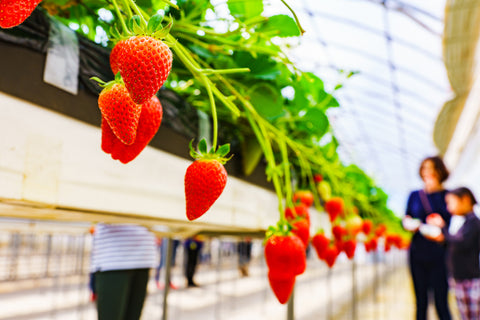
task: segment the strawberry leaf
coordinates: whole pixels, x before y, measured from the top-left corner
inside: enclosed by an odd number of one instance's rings
[[[173,20],[171,20],[171,22],[160,30],[156,31],[153,35],[154,38],[158,39],[162,39],[166,37],[169,33],[171,29],[173,24]]]
[[[154,15],[153,15],[148,22],[147,29],[148,34],[154,34],[161,25],[162,20],[163,22],[164,15],[159,13],[158,13]]]
[[[202,139],[199,143],[198,145],[198,149],[200,154],[207,154],[207,144],[206,139]]]
[[[225,144],[221,146],[220,146],[217,151],[216,154],[221,157],[225,157],[230,151],[230,144]]]

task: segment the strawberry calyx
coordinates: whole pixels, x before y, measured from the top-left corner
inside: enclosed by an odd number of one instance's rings
[[[127,20],[121,32],[115,27],[110,28],[111,40],[114,42],[127,39],[133,36],[149,36],[159,40],[165,39],[170,32],[173,24],[173,19],[168,19],[170,20],[165,26],[161,24],[164,20],[164,14],[156,13],[147,21],[138,15],[133,16]]]
[[[116,84],[120,84],[124,85],[123,79],[122,78],[120,74],[120,72],[119,72],[115,75],[115,79],[108,82],[106,82],[97,77],[91,77],[90,80],[94,81],[101,87],[107,89],[111,87]]]
[[[287,237],[293,234],[291,231],[293,227],[290,222],[284,219],[282,219],[278,221],[276,226],[269,226],[266,232],[265,236],[264,245],[270,237],[275,236]]]
[[[224,164],[234,156],[226,157],[230,150],[230,144],[225,144],[220,146],[216,149],[213,147],[208,150],[206,139],[201,139],[197,146],[197,151],[193,146],[193,140],[189,143],[190,152],[190,156],[196,160],[216,160],[222,164]]]

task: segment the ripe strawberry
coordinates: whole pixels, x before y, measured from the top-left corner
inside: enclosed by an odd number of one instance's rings
[[[123,144],[113,133],[107,122],[102,118],[102,150],[107,153],[110,153],[114,160],[118,160],[125,164],[131,161],[137,157],[149,143],[155,135],[159,128],[162,120],[163,110],[160,102],[156,96],[153,96],[149,101],[142,105],[142,109],[138,124],[136,138],[133,144],[129,145]]]
[[[300,218],[297,220],[293,220],[295,221],[291,222],[293,228],[291,231],[301,239],[304,245],[305,249],[308,247],[310,232],[309,227],[310,229],[310,226],[308,222],[305,218]]]
[[[334,225],[332,228],[332,233],[334,237],[335,240],[342,240],[342,239],[346,234],[347,236],[347,230],[341,225]]]
[[[314,197],[312,192],[308,190],[298,190],[300,191],[296,191],[293,196],[293,202],[295,203],[299,202],[303,203],[306,207],[308,207],[312,206],[314,201]]]
[[[369,235],[373,228],[373,222],[370,220],[365,220],[363,221],[362,230],[365,235]]]
[[[297,218],[298,217],[305,217],[310,224],[310,218],[308,210],[308,208],[305,204],[301,203],[297,205],[296,205],[292,208],[286,208],[285,211],[285,218],[288,220],[293,220]]]
[[[280,235],[273,235],[268,238],[264,248],[266,263],[270,271],[276,278],[280,277],[285,278],[295,276],[304,272],[306,268],[306,257],[305,248],[301,239],[295,235],[284,236]]]
[[[114,83],[112,84],[108,84],[102,91],[98,99],[98,104],[101,111],[102,115],[108,123],[114,134],[125,144],[129,145],[135,142],[138,124],[142,108],[142,106],[133,102],[128,93],[124,85],[120,83]]]
[[[184,180],[186,200],[186,211],[187,217],[190,221],[196,219],[204,214],[220,196],[224,189],[227,181],[227,173],[223,165],[218,160],[212,159],[201,159],[193,162],[187,169]]]
[[[121,46],[118,60],[120,64],[119,67],[122,77],[133,101],[139,104],[143,103],[152,97],[161,87],[166,80],[171,70],[172,64],[172,53],[167,45],[160,40],[154,38],[149,36],[133,36],[125,41]]]
[[[335,239],[334,242],[335,245],[338,250],[338,251],[340,254],[343,250],[344,252],[344,241],[339,239]]]
[[[324,260],[325,256],[326,250],[330,242],[330,238],[329,240],[323,233],[318,233],[313,237],[312,241],[312,245],[313,245],[320,260]]]
[[[313,177],[315,182],[318,183],[322,181],[323,180],[323,176],[320,174],[314,174],[314,176]]]
[[[382,224],[379,224],[375,229],[375,234],[377,237],[381,237],[384,236],[387,230],[387,229],[386,225]]]
[[[343,249],[345,252],[348,258],[351,259],[354,257],[356,248],[356,241],[352,239],[349,239],[343,243]]]
[[[32,13],[41,0],[0,0],[0,28],[11,28],[19,25],[25,21]]]
[[[325,256],[325,261],[329,267],[330,268],[332,268],[334,266],[336,259],[337,258],[339,254],[339,250],[337,248],[334,244],[332,244],[326,249]]]
[[[369,251],[376,251],[378,246],[378,240],[375,238],[371,238],[369,242]]]
[[[125,40],[120,40],[113,48],[110,53],[110,58],[109,56],[111,71],[112,69],[113,74],[117,74],[120,70],[120,68],[121,62],[120,62],[122,50],[126,50],[122,47],[125,45]]]
[[[334,197],[329,200],[325,203],[325,209],[329,215],[330,219],[331,222],[335,221],[338,216],[343,213],[344,207],[344,203],[343,199],[338,197]]]
[[[271,288],[278,300],[281,304],[285,304],[289,299],[293,290],[295,282],[295,276],[287,276],[283,277],[269,271],[268,277]]]

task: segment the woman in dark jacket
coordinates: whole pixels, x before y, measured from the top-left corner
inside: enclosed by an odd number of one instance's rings
[[[411,224],[405,223],[406,220],[417,219],[426,224],[426,219],[429,214],[434,213],[440,214],[448,226],[451,217],[446,208],[445,196],[447,192],[443,187],[443,183],[448,177],[449,173],[440,157],[428,157],[422,161],[419,171],[420,176],[424,183],[424,188],[411,193],[408,199],[404,226],[409,225],[408,229],[414,232],[409,252],[409,264],[415,292],[416,302],[416,320],[427,320],[428,296],[429,292],[433,290],[436,310],[440,320],[451,320],[450,311],[448,305],[448,285],[446,263],[446,251],[444,245],[427,239],[419,232],[418,227]]]

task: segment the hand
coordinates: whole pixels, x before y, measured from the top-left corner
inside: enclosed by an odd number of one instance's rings
[[[416,232],[419,228],[421,224],[420,220],[411,218],[410,216],[405,216],[403,220],[402,219],[402,224],[405,230],[413,232]]]
[[[429,215],[428,215],[426,219],[427,224],[433,225],[439,227],[439,228],[443,228],[445,226],[445,222],[439,213],[433,213]]]
[[[436,236],[433,237],[428,235],[425,235],[423,236],[429,240],[437,242],[443,242],[445,239],[443,234],[441,233],[440,235]]]

